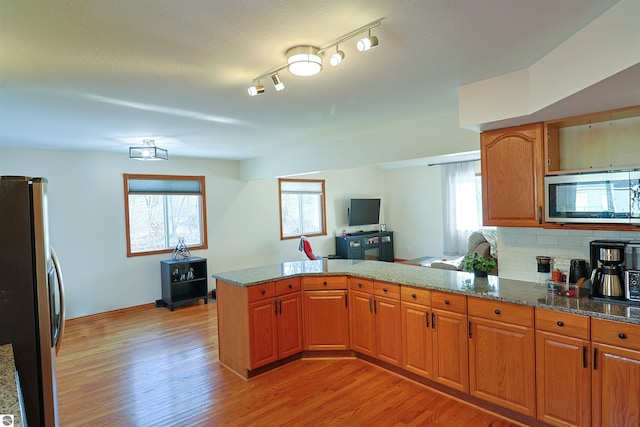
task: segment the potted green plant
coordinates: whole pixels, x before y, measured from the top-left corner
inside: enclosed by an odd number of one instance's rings
[[[486,277],[489,272],[493,270],[496,266],[495,259],[491,258],[492,257],[484,258],[476,253],[471,254],[467,255],[463,258],[464,269],[469,272],[473,272],[476,277]]]

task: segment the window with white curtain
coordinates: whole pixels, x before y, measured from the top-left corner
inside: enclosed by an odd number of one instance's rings
[[[459,256],[466,254],[469,235],[474,231],[479,230],[482,224],[481,176],[476,174],[476,162],[460,162],[441,165],[443,189],[443,216],[444,234],[443,238],[444,246],[443,250],[444,255]]]

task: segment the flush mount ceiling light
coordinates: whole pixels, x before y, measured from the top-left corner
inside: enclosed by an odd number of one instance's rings
[[[286,55],[287,59],[287,63],[271,70],[253,79],[253,84],[248,90],[249,95],[253,96],[264,93],[264,86],[260,85],[260,81],[270,77],[274,84],[276,91],[282,91],[284,86],[278,73],[286,68],[292,74],[298,76],[312,76],[317,74],[323,69],[322,59],[325,52],[334,47],[336,50],[330,57],[329,61],[332,66],[337,66],[344,60],[345,56],[344,52],[338,49],[338,45],[363,33],[368,31],[368,37],[363,38],[358,41],[356,46],[359,51],[365,51],[378,46],[378,38],[371,35],[371,30],[379,25],[384,18],[381,18],[355,30],[320,48],[309,45],[303,45],[295,46],[287,50]]]
[[[299,76],[312,76],[318,74],[322,69],[322,53],[318,53],[320,48],[304,45],[306,46],[296,46],[289,49],[286,53],[289,73]]]
[[[143,146],[137,146],[129,148],[129,156],[131,159],[144,160],[168,160],[168,151],[159,147],[155,146],[154,140],[143,140]]]

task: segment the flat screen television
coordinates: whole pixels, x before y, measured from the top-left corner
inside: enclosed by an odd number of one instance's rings
[[[370,225],[379,223],[380,204],[381,200],[379,199],[357,199],[351,198],[348,211],[348,225],[351,226]]]

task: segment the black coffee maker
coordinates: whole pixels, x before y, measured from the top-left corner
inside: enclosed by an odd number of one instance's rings
[[[592,271],[591,274],[591,297],[600,298],[619,300],[625,300],[624,265],[624,261],[625,249],[627,242],[621,241],[596,240],[590,243],[590,251]]]

